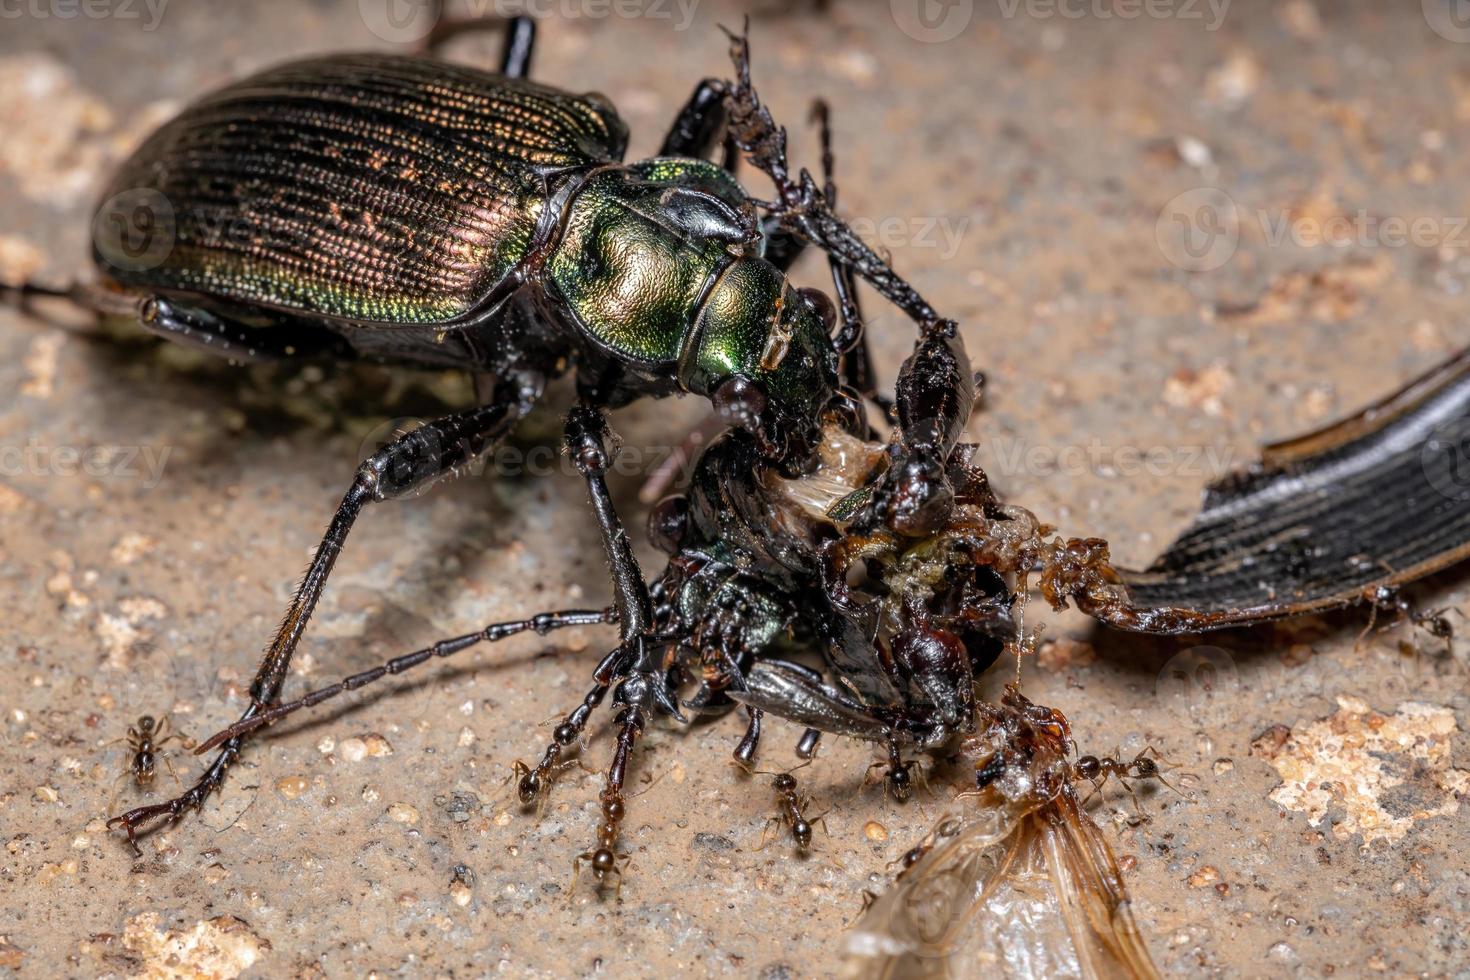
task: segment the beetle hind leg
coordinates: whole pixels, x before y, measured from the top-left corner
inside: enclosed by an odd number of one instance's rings
[[[446,416],[398,437],[363,462],[351,487],[342,499],[250,685],[250,702],[236,725],[248,723],[277,704],[294,652],[355,521],[366,505],[412,494],[462,467],[500,443],[529,408],[524,379],[507,379],[492,404]],[[135,808],[109,821],[108,827],[122,827],[135,847],[137,832],[156,821],[173,822],[198,807],[221,785],[249,735],[243,732],[231,735],[219,743],[219,752],[201,777],[181,795],[163,803]]]

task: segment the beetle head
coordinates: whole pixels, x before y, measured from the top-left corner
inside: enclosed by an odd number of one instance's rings
[[[815,444],[821,412],[837,392],[837,356],[829,335],[831,303],[813,291],[795,289],[774,266],[756,257],[742,257],[731,260],[708,292],[695,327],[697,342],[689,346],[679,367],[681,380],[689,390],[706,393],[727,422],[753,432],[766,456],[784,458],[802,454]]]

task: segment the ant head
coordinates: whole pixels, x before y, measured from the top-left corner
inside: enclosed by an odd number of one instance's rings
[[[1077,775],[1083,779],[1096,779],[1101,771],[1101,762],[1097,757],[1090,755],[1079,757],[1075,765]]]
[[[782,773],[775,776],[773,780],[773,785],[776,790],[782,792],[788,792],[795,789],[796,785],[796,778],[789,773]]]
[[[137,726],[139,730],[142,734],[150,734],[156,727],[156,721],[153,716],[144,714],[138,719]]]
[[[1140,778],[1150,778],[1158,776],[1160,772],[1159,766],[1153,758],[1145,756],[1140,756],[1133,761],[1132,767],[1136,776]]]

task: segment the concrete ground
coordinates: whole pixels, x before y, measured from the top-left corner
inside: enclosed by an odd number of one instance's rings
[[[552,719],[578,701],[609,631],[515,640],[280,727],[250,749],[223,798],[131,851],[102,825],[107,810],[176,789],[166,766],[149,792],[122,781],[127,725],[152,712],[197,739],[237,715],[256,659],[364,445],[392,419],[424,416],[468,397],[460,378],[231,368],[129,335],[103,340],[0,309],[0,577],[9,600],[0,627],[0,838],[0,970],[23,975],[641,975],[679,970],[765,977],[834,975],[843,928],[948,803],[940,793],[900,806],[863,781],[867,750],[833,741],[802,777],[830,832],[802,859],[781,839],[759,847],[774,802],[765,781],[745,781],[727,763],[739,720],[650,732],[635,772],[621,900],[573,879],[572,859],[593,841],[597,777],[572,766],[539,817],[521,811],[506,782],[512,762],[539,753]],[[971,429],[997,486],[1067,532],[1106,535],[1124,563],[1145,563],[1189,519],[1203,483],[1249,461],[1257,444],[1316,426],[1388,392],[1470,341],[1465,291],[1470,278],[1470,37],[1445,3],[963,0],[947,4],[837,2],[824,14],[766,3],[752,15],[756,78],[803,161],[814,159],[806,103],[820,93],[832,102],[844,210],[964,332],[991,386]],[[1051,643],[1024,669],[1027,694],[1068,714],[1085,751],[1159,749],[1187,796],[1145,791],[1149,822],[1130,826],[1128,798],[1115,785],[1095,809],[1122,860],[1153,957],[1170,975],[1470,975],[1470,825],[1458,810],[1467,785],[1466,672],[1430,640],[1408,657],[1404,628],[1357,639],[1365,617],[1345,615],[1202,639],[1148,640],[1104,632],[1071,614],[1050,618]],[[93,195],[111,163],[191,96],[271,62],[316,51],[402,46],[384,7],[363,3],[29,2],[0,9],[0,277],[84,273]],[[298,691],[449,634],[524,612],[607,600],[600,549],[574,477],[470,478],[364,517],[322,603],[288,686]],[[738,24],[745,7],[713,1],[609,3],[549,2],[535,72],[543,80],[612,97],[646,155],[696,79],[728,69],[718,23]],[[684,402],[635,405],[614,420],[630,447],[667,446],[700,412]],[[889,380],[911,336],[905,323],[872,299],[872,333]],[[1414,590],[1422,608],[1463,605],[1466,579],[1450,573]],[[523,451],[552,445],[564,392],[517,437]],[[772,725],[763,765],[785,768],[796,731]],[[451,55],[486,65],[495,42],[467,36]],[[636,524],[638,472],[625,472],[615,488]],[[197,763],[174,742],[164,754],[182,779]],[[597,726],[589,758],[601,766],[609,740]],[[826,271],[809,258],[798,275],[822,286]]]

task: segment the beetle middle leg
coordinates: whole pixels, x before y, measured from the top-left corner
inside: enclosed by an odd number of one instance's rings
[[[367,505],[411,494],[469,462],[494,446],[529,409],[524,386],[509,378],[496,390],[496,400],[487,405],[450,415],[400,436],[359,465],[357,476],[342,500],[249,687],[251,700],[237,725],[247,724],[276,704],[296,647],[347,537],[359,514]],[[235,733],[219,743],[220,752],[196,783],[179,796],[167,802],[134,808],[108,823],[122,826],[134,842],[138,829],[156,819],[176,820],[184,813],[199,806],[221,785],[248,735]]]
[[[605,444],[607,429],[602,411],[582,405],[568,415],[564,440],[574,464],[584,477],[600,529],[614,585],[615,601],[621,636],[619,645],[601,664],[593,677],[599,685],[613,685],[614,704],[620,709],[616,719],[617,733],[613,757],[606,773],[596,848],[591,853],[592,870],[601,887],[607,884],[607,875],[618,872],[615,848],[625,812],[624,786],[633,751],[655,709],[681,720],[685,719],[675,700],[664,661],[665,643],[652,635],[652,607],[649,590],[632,549],[631,541],[612,503],[605,476],[610,460]]]

